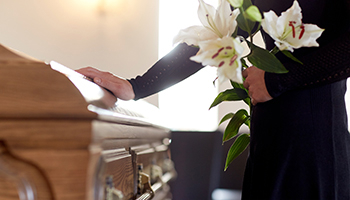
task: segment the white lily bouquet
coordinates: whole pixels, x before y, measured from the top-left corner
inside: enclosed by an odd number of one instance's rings
[[[211,108],[219,104],[224,101],[244,101],[251,109],[251,100],[246,89],[243,86],[242,70],[248,67],[245,60],[247,60],[254,66],[267,72],[278,73],[286,73],[288,72],[283,65],[275,56],[278,51],[282,52],[288,57],[297,62],[301,62],[291,54],[293,50],[304,46],[307,47],[318,46],[316,39],[321,36],[323,30],[317,26],[312,24],[303,24],[302,19],[301,8],[296,0],[292,6],[278,17],[274,11],[263,13],[264,19],[257,6],[253,5],[250,0],[220,0],[217,9],[201,0],[199,0],[198,16],[203,26],[192,26],[180,31],[178,35],[174,38],[174,43],[186,42],[189,45],[200,47],[198,53],[190,59],[196,62],[211,66],[217,67],[217,78],[219,83],[229,80],[233,88],[220,93],[218,95],[210,107]],[[231,139],[235,139],[227,155],[225,167],[225,170],[234,159],[246,149],[250,142],[250,133],[239,134],[240,127],[245,124],[250,128],[250,112],[242,108],[235,113],[230,113],[224,116],[220,123],[230,120],[224,131],[223,139],[223,143]],[[271,36],[275,41],[275,48],[269,51],[254,44],[253,39],[254,35],[259,31],[261,26],[265,32]],[[250,50],[247,55],[243,55],[244,49],[242,42],[246,42]],[[248,39],[238,35],[238,28],[247,33]]]

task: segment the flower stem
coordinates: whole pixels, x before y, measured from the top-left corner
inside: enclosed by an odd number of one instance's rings
[[[280,51],[279,50],[277,46],[276,46],[269,52],[275,55],[276,54]]]
[[[255,31],[252,35],[253,38],[260,30],[261,24],[259,21],[257,29]]]

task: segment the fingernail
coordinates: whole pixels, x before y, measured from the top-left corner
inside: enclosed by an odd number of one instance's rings
[[[94,79],[94,81],[95,83],[100,84],[101,83],[101,79],[97,77]]]

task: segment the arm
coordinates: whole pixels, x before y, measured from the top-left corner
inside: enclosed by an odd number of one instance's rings
[[[307,55],[299,59],[303,62],[303,65],[293,62],[284,63],[285,67],[290,71],[285,74],[281,74],[265,73],[266,87],[272,97],[277,97],[286,91],[295,89],[319,86],[336,82],[345,79],[350,76],[350,33],[348,32],[327,45],[320,48],[315,51],[310,55]]]
[[[341,80],[345,79],[350,76],[350,34],[348,31],[346,34],[325,46],[318,49],[309,55],[306,55],[300,59],[304,64],[302,65],[292,61],[284,64],[289,71],[288,73],[284,74],[266,73],[255,67],[251,67],[243,71],[243,75],[246,79],[244,85],[249,91],[249,95],[251,96],[253,105],[254,104],[267,101],[280,95],[289,90],[319,86],[332,83]]]
[[[104,72],[94,68],[90,67],[80,69],[76,70],[78,72],[90,78],[97,84],[109,90],[117,97],[123,100],[127,100],[134,99],[135,95],[131,85],[128,81],[122,78],[116,76],[109,72]]]
[[[190,60],[190,57],[194,56],[198,52],[199,48],[189,46],[185,44],[179,44],[179,45],[172,50],[172,51],[162,58],[155,64],[144,74],[135,78],[129,80],[132,86],[135,93],[135,100],[149,96],[169,87],[185,79],[199,70],[203,67],[201,64]]]
[[[317,24],[321,27],[325,28],[325,31],[319,39],[320,47],[315,49],[311,48],[304,48],[295,51],[295,56],[305,64],[301,65],[288,59],[284,59],[283,65],[290,71],[285,74],[264,73],[264,79],[268,94],[275,98],[287,91],[296,89],[319,86],[342,80],[350,76],[349,50],[350,46],[350,38],[349,34],[350,28],[349,20],[350,14],[350,7],[349,0],[340,0],[335,3],[330,0],[323,0],[312,2],[305,0],[299,0],[299,3],[303,4],[304,22]],[[256,0],[256,2],[263,11],[271,10],[284,10],[284,4],[278,4],[277,1],[268,1],[270,4],[262,0],[260,1]],[[270,48],[274,47],[273,40],[267,36],[266,41]],[[283,60],[284,55],[281,55]]]
[[[189,58],[197,53],[199,49],[195,47],[191,47],[185,44],[179,44],[179,45],[153,65],[146,73],[141,76],[128,80],[123,79],[108,72],[103,72],[94,68],[90,67],[79,69],[78,72],[92,79],[97,84],[109,90],[117,97],[124,100],[137,99],[143,98],[156,93],[166,88],[183,80],[196,72],[202,68],[201,64],[191,61]]]

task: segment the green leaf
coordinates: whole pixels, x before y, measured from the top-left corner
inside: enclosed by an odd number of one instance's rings
[[[243,85],[244,84],[235,83],[237,82],[230,81],[233,88],[239,88],[245,90],[248,95],[248,90],[245,89]],[[248,96],[248,97],[243,100],[249,107],[251,103],[251,101],[249,95]]]
[[[257,46],[247,41],[251,49],[251,54],[247,57],[251,64],[267,72],[278,73],[287,73],[288,71],[283,65],[273,54],[268,51]]]
[[[231,119],[234,115],[234,113],[229,113],[227,114],[223,117],[219,123],[219,125],[226,121],[226,120]]]
[[[248,146],[250,142],[250,135],[248,134],[243,134],[238,137],[237,138],[230,148],[226,158],[225,171],[226,171],[228,167],[232,162],[232,161],[240,155]]]
[[[230,81],[230,82],[233,88],[236,88],[245,89],[243,85],[243,84],[238,83],[231,80]]]
[[[249,120],[249,116],[247,111],[243,109],[242,109],[238,111],[237,111],[231,119],[226,128],[224,132],[223,138],[223,142],[225,142],[231,139],[237,135],[240,127],[244,123],[248,120]]]
[[[295,57],[294,58],[294,54],[293,56],[292,53],[286,50],[285,50],[281,52],[283,53],[283,54],[287,56],[287,57],[300,64],[303,65],[303,64],[300,60]]]
[[[233,88],[235,89],[230,89],[220,93],[218,95],[211,105],[209,109],[210,109],[215,106],[219,104],[224,101],[234,101],[243,100],[248,97],[249,97],[246,91],[242,89],[238,88]]]
[[[246,68],[248,68],[248,66],[244,58],[241,58],[241,62],[243,67]]]

